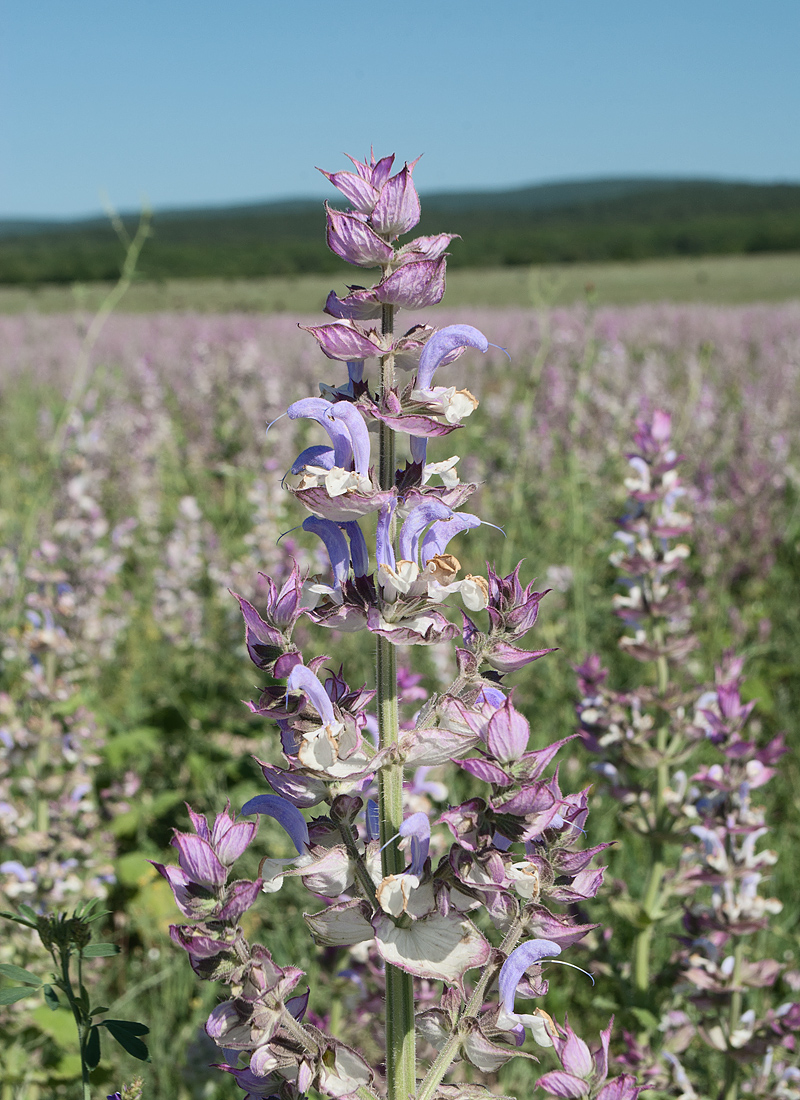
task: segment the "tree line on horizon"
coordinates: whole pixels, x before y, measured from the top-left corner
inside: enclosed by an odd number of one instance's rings
[[[419,231],[424,234],[442,226],[464,238],[451,243],[451,269],[558,263],[634,261],[656,258],[800,251],[800,185],[728,183],[717,181],[601,180],[535,186],[514,191],[444,194],[427,198]],[[153,215],[153,233],[140,259],[139,278],[157,281],[172,278],[251,278],[326,273],[352,277],[352,272],[325,247],[321,202],[306,200],[205,210],[163,211]],[[19,285],[116,280],[125,253],[110,222],[97,218],[74,223],[0,221],[0,284]],[[138,215],[123,216],[126,227],[134,228]]]

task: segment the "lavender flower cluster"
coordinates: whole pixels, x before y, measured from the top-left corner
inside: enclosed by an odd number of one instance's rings
[[[411,164],[392,175],[393,157],[370,159],[327,177],[353,205],[351,213],[327,209],[329,247],[351,264],[382,269],[378,283],[327,299],[332,322],[308,329],[328,358],[347,364],[347,381],[289,405],[288,418],[308,420],[322,428],[328,440],[308,446],[291,465],[291,494],[311,513],[302,526],[322,541],[331,566],[328,580],[305,578],[296,566],[281,585],[269,579],[259,608],[240,596],[250,657],[272,680],[250,710],[278,723],[283,764],[261,763],[272,792],[250,799],[241,812],[272,817],[288,832],[298,855],[289,859],[262,858],[256,879],[235,879],[231,868],[256,837],[257,826],[224,810],[210,823],[190,809],[193,831],[175,835],[179,867],[154,864],[170,885],[186,922],[170,930],[199,977],[228,984],[230,996],[212,1011],[206,1030],[228,1055],[222,1067],[253,1097],[300,1097],[310,1088],[334,1097],[468,1098],[494,1095],[484,1086],[441,1083],[457,1059],[490,1074],[518,1054],[528,1031],[540,1046],[551,1048],[561,1065],[537,1082],[555,1095],[608,1100],[635,1100],[641,1090],[630,1073],[608,1080],[609,1026],[595,1055],[568,1025],[559,1025],[543,1010],[517,1011],[516,998],[541,998],[549,988],[542,965],[580,941],[593,926],[576,922],[574,906],[598,894],[604,871],[591,865],[607,844],[583,847],[589,791],[565,792],[548,768],[567,739],[531,751],[529,723],[514,706],[504,678],[550,651],[524,648],[544,593],[519,582],[519,565],[508,575],[463,576],[449,542],[483,521],[460,508],[477,488],[457,475],[457,457],[429,462],[428,440],[453,433],[479,404],[471,392],[434,377],[471,347],[485,353],[489,340],[471,325],[414,325],[398,337],[393,324],[396,310],[431,306],[443,296],[448,234],[394,243],[420,220]],[[267,947],[247,940],[241,921],[264,893],[275,893],[287,877],[300,877],[319,907],[305,918],[317,944],[352,950],[352,968],[366,990],[386,996],[386,1058],[380,1066],[311,1021],[300,969],[277,965]],[[410,726],[399,724],[399,701],[396,647],[452,642],[456,637],[457,676],[448,689],[428,699]],[[292,636],[303,618],[323,627],[371,634],[377,646],[377,687],[352,688],[324,655],[306,659]],[[420,771],[452,761],[484,790],[435,816],[419,808]],[[415,1031],[432,1054],[427,1073],[418,1080]],[[461,631],[443,612],[456,595],[463,604]],[[408,456],[398,464],[396,450],[408,436]],[[404,768],[415,768],[414,785],[404,783]],[[308,820],[301,811],[317,807],[323,812]],[[377,433],[379,456],[372,459],[372,439]],[[415,985],[423,1010],[415,1014]]]
[[[800,1096],[796,1051],[800,1004],[791,1001],[757,1012],[758,1001],[744,1006],[749,995],[775,986],[786,967],[774,959],[757,957],[756,933],[764,931],[783,904],[761,893],[778,854],[756,846],[770,831],[755,792],[767,785],[787,747],[781,734],[760,748],[745,728],[755,704],[741,701],[743,659],[727,652],[710,691],[696,685],[688,659],[697,642],[690,630],[691,590],[686,571],[689,548],[684,540],[691,532],[692,520],[678,473],[680,458],[671,445],[671,417],[658,409],[649,420],[638,422],[626,485],[630,503],[616,535],[622,546],[611,555],[625,590],[614,597],[615,611],[629,630],[620,640],[621,649],[654,670],[649,682],[626,692],[613,691],[598,656],[589,657],[577,670],[582,699],[578,707],[580,737],[599,761],[593,765],[617,805],[620,828],[644,839],[649,859],[648,873],[638,883],[620,883],[615,908],[636,930],[632,960],[614,959],[613,970],[627,976],[630,999],[658,1025],[627,1036],[628,1049],[621,1062],[654,1087],[689,1100],[705,1096],[708,1056],[697,1051],[698,1042],[724,1056],[723,1098]],[[659,940],[663,943],[676,903],[681,906],[683,928],[677,944],[658,969]]]

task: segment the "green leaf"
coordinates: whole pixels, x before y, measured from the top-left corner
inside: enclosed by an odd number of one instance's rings
[[[17,987],[0,990],[0,1005],[9,1005],[26,997],[30,997],[33,992],[29,986]]]
[[[89,916],[84,916],[85,923],[91,923],[106,916],[110,914],[111,911],[107,910],[101,910]]]
[[[149,1034],[149,1028],[145,1025],[139,1022],[113,1019],[108,1019],[103,1022],[103,1026],[111,1025],[112,1027],[126,1030],[135,1035],[142,1035]]]
[[[93,1016],[104,1013],[108,1011],[108,1006],[97,1006],[89,1011],[88,1016]]]
[[[99,1063],[101,1057],[99,1031],[97,1026],[92,1026],[89,1031],[86,1040],[84,1048],[84,1059],[86,1064],[90,1069],[94,1069]]]
[[[88,944],[82,951],[83,958],[89,958],[110,957],[119,954],[120,949],[117,945],[109,943]]]
[[[25,917],[34,922],[35,925],[38,925],[38,921],[39,915],[29,905],[22,903],[19,906],[19,910]]]
[[[123,1049],[137,1059],[144,1061],[150,1061],[149,1053],[145,1043],[135,1035],[127,1021],[105,1020],[102,1025],[106,1027],[112,1036]],[[138,1028],[144,1025],[132,1025]]]
[[[51,985],[45,985],[43,990],[45,1002],[52,1011],[57,1010],[62,1006],[55,991]]]
[[[38,987],[42,982],[40,978],[28,971],[12,964],[0,964],[0,973],[14,980]]]
[[[0,911],[0,916],[30,928],[36,929],[38,926],[33,922],[10,912],[4,911]]]

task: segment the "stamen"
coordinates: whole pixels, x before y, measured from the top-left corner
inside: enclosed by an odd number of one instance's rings
[[[501,351],[506,354],[510,362],[512,361],[510,355],[507,350],[499,345],[489,342],[488,346],[493,347]]]
[[[289,414],[285,412],[282,414],[267,425],[265,432],[265,436],[269,432],[270,428],[279,420],[288,415]]]
[[[592,974],[578,966],[560,959],[550,958],[546,961],[548,962],[566,966],[577,970],[590,978],[593,986],[596,984]]]

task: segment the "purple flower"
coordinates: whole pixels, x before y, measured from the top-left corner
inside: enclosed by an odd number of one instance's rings
[[[519,1034],[526,1025],[531,1029],[539,1045],[552,1045],[552,1040],[548,1035],[541,1018],[515,1012],[515,999],[517,988],[528,969],[539,964],[542,959],[561,955],[560,945],[548,939],[534,939],[517,947],[508,957],[501,968],[498,981],[501,1004],[501,1010],[498,1020],[498,1026],[506,1030],[511,1030]]]

